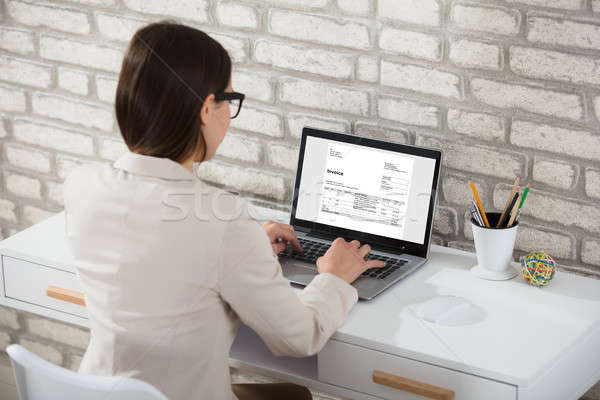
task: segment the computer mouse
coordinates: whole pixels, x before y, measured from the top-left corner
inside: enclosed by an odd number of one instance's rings
[[[432,298],[425,302],[419,307],[418,314],[420,318],[426,321],[443,325],[458,325],[472,323],[479,319],[480,313],[477,306],[473,305],[471,302],[464,298],[452,295],[441,295]]]

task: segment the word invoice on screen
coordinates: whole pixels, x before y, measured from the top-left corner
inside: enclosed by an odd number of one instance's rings
[[[356,146],[329,142],[327,148],[326,161],[322,181],[320,205],[318,209],[317,222],[394,238],[402,239],[404,235],[405,220],[414,164],[414,159],[408,156],[386,151],[375,150]]]

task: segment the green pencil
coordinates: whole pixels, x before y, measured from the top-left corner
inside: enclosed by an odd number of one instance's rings
[[[524,190],[521,201],[519,205],[519,209],[521,209],[525,200],[527,195],[530,188],[530,187],[529,183],[526,188]]]

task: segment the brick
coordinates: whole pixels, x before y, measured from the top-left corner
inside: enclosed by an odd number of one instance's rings
[[[246,28],[255,30],[258,26],[259,18],[256,11],[253,7],[243,5],[230,2],[225,2],[221,1],[217,4],[216,11],[217,20],[220,24],[240,28]]]
[[[228,52],[233,61],[241,63],[247,61],[248,57],[248,46],[246,40],[242,39],[238,37],[210,32],[206,32],[210,36],[221,44]]]
[[[541,250],[547,252],[556,258],[573,259],[575,248],[575,239],[570,235],[546,229],[545,227],[537,227],[519,224],[515,246],[516,249],[528,252]]]
[[[586,168],[585,173],[585,191],[588,196],[591,197],[600,199],[600,170],[592,168]]]
[[[595,265],[600,266],[600,240],[591,238],[585,238],[582,245],[582,261],[586,263]]]
[[[23,112],[26,110],[26,98],[25,91],[19,88],[0,84],[0,110],[8,111]]]
[[[471,145],[463,145],[458,143],[446,142],[440,140],[436,138],[418,135],[415,143],[426,147],[441,148],[444,152],[444,165],[454,169],[509,179],[514,179],[515,176],[525,176],[526,172],[525,168],[526,164],[525,156],[519,154],[502,151],[498,151],[494,148]]]
[[[18,320],[18,315],[15,309],[5,306],[0,306],[0,326],[9,328],[14,330],[18,330],[21,326]]]
[[[494,115],[474,112],[456,109],[449,109],[447,121],[449,129],[457,133],[476,138],[500,142],[504,141],[505,131],[505,126],[504,119]]]
[[[251,162],[257,162],[260,160],[262,153],[262,147],[260,142],[249,138],[244,135],[236,135],[228,133],[219,147],[218,146],[217,154],[225,157]]]
[[[64,207],[63,189],[63,185],[64,184],[50,181],[46,182],[47,191],[47,195],[48,199]]]
[[[100,6],[109,7],[115,5],[117,0],[64,0],[66,1],[79,4],[96,5]]]
[[[269,24],[268,31],[273,34],[294,39],[301,38],[306,41],[311,41],[329,45],[350,47],[360,49],[366,49],[371,47],[368,27],[365,25],[340,19],[324,17],[301,13],[279,10],[272,10],[269,14]]]
[[[551,186],[566,190],[574,187],[577,179],[577,166],[557,160],[546,159],[538,157],[536,157],[534,161],[533,170],[533,179]]]
[[[70,123],[77,124],[90,128],[94,128],[106,131],[111,131],[114,123],[113,113],[103,105],[97,103],[87,102],[48,93],[35,93],[32,97],[32,105],[34,113],[40,115],[65,121]]]
[[[359,121],[355,123],[354,133],[360,136],[364,136],[378,139],[382,139],[398,143],[403,143],[405,144],[410,143],[410,138],[411,134],[408,130],[400,129],[397,127],[391,127],[379,124],[371,124]]]
[[[109,39],[118,41],[129,42],[137,30],[150,22],[149,20],[136,18],[124,17],[121,15],[101,12],[97,12],[95,15],[98,28],[100,34]]]
[[[250,107],[244,107],[236,119],[231,120],[231,127],[259,133],[265,135],[273,137],[283,137],[283,125],[281,115],[272,112]]]
[[[477,68],[491,70],[502,70],[502,50],[500,45],[464,39],[456,39],[450,41],[449,59],[453,63],[458,66],[466,68]]]
[[[93,139],[91,136],[75,130],[67,129],[59,125],[44,123],[40,123],[29,119],[19,118],[14,120],[13,125],[13,136],[20,141],[26,143],[82,155],[94,155],[94,150]]]
[[[96,88],[98,99],[105,102],[109,103],[114,104],[118,82],[118,80],[107,76],[98,75],[96,78]]]
[[[441,206],[438,206],[435,211],[435,215],[434,222],[433,231],[440,234],[445,235],[456,235],[458,231],[458,219],[456,211],[453,208]]]
[[[517,74],[535,78],[556,80],[579,84],[600,84],[600,75],[598,72],[598,65],[600,65],[600,58],[595,58],[539,49],[519,47],[520,46],[514,46],[510,48],[510,65],[512,70]]]
[[[52,71],[50,65],[7,56],[0,56],[0,79],[14,83],[44,88],[46,88],[50,86],[52,82]]]
[[[450,16],[451,23],[458,28],[469,30],[486,32],[503,35],[517,35],[520,27],[520,15],[518,11],[504,7],[487,6],[466,3],[464,4],[454,4],[451,9]]]
[[[24,220],[32,224],[36,224],[56,214],[57,213],[49,211],[36,207],[27,205],[23,207],[23,216]]]
[[[600,26],[592,24],[561,18],[551,18],[533,13],[529,13],[527,17],[528,29],[527,40],[534,42],[588,49],[600,50]]]
[[[89,80],[87,74],[81,71],[71,69],[67,68],[59,67],[58,70],[58,84],[60,88],[64,89],[76,94],[83,95],[87,95],[88,93]]]
[[[439,108],[435,106],[417,102],[406,100],[396,97],[379,97],[377,107],[379,117],[411,125],[415,125],[431,127],[438,127],[440,118]]]
[[[245,71],[237,70],[233,72],[232,81],[232,85],[235,91],[240,91],[246,94],[246,100],[257,100],[267,102],[273,102],[274,98],[274,88],[269,75],[252,71]]]
[[[143,13],[152,14],[163,16],[170,16],[198,22],[208,22],[208,2],[203,0],[173,0],[166,2],[159,0],[124,0],[125,6],[130,9]]]
[[[499,108],[515,108],[534,113],[573,120],[580,120],[583,116],[583,109],[581,97],[579,95],[570,93],[544,89],[537,87],[512,84],[477,78],[471,80],[471,90],[474,96],[480,101]]]
[[[86,13],[74,8],[61,6],[47,2],[33,1],[29,2],[8,0],[6,3],[7,9],[12,18],[23,24],[33,26],[44,26],[53,29],[68,32],[82,34],[86,34],[90,32],[90,24]]]
[[[13,343],[11,338],[9,334],[6,332],[0,331],[0,351],[5,351],[8,346]]]
[[[586,5],[584,0],[505,0],[509,3],[515,3],[528,4],[528,5],[544,7],[555,8],[567,10],[577,10],[582,8]]]
[[[437,26],[440,24],[441,10],[440,4],[435,0],[379,0],[378,5],[378,17],[389,18],[419,25]]]
[[[221,184],[239,191],[248,192],[282,201],[285,197],[286,182],[283,176],[271,174],[255,170],[212,161],[201,163],[198,169],[198,173],[200,178],[214,183]]]
[[[439,61],[441,56],[441,41],[439,36],[435,35],[387,27],[384,27],[380,34],[379,43],[379,47],[384,50],[394,53],[404,55],[410,57],[434,61]]]
[[[594,12],[600,12],[600,0],[592,0],[592,8]]]
[[[376,57],[368,56],[359,56],[357,62],[358,60],[357,71],[357,79],[368,82],[377,82],[379,77],[379,62]]]
[[[592,160],[600,160],[600,136],[591,132],[563,128],[542,124],[519,120],[514,120],[512,124],[510,140],[512,144],[533,149],[569,155]]]
[[[563,198],[551,193],[532,188],[529,192],[526,201],[521,210],[522,215],[530,216],[548,222],[555,222],[567,227],[578,227],[592,233],[600,233],[600,226],[597,222],[600,218],[600,208],[595,204],[590,204],[575,200]],[[505,184],[498,184],[494,192],[494,203],[497,209],[503,207],[507,197],[510,193],[511,185]]]
[[[90,334],[89,330],[77,328],[63,323],[41,318],[30,317],[27,322],[28,326],[28,331],[32,334],[61,343],[83,349],[86,349],[90,340]]]
[[[51,170],[51,158],[49,153],[31,148],[26,148],[19,146],[6,144],[5,147],[5,153],[7,161],[15,167],[29,169],[33,171],[44,173],[49,173]]]
[[[52,35],[41,34],[40,39],[40,57],[54,61],[58,61],[115,72],[119,72],[123,56],[122,51],[116,47],[71,39],[71,38],[51,36]]]
[[[350,132],[350,123],[346,120],[336,119],[306,114],[288,113],[287,116],[287,122],[289,131],[292,137],[297,138],[301,137],[303,128],[308,126],[319,129],[337,132]]]
[[[280,82],[280,99],[281,101],[305,107],[315,108],[323,110],[341,112],[366,116],[369,111],[369,97],[366,92],[350,87],[339,86],[315,81],[302,80],[293,78],[282,78]]]
[[[599,96],[594,99],[594,109],[596,116],[597,119],[600,120],[600,96]]]
[[[262,0],[269,3],[279,6],[296,6],[304,8],[322,8],[327,5],[328,0]]]
[[[372,10],[371,5],[372,2],[369,0],[337,0],[337,5],[340,10],[346,13],[350,14],[361,15],[365,15],[370,14]]]
[[[0,29],[0,49],[5,50],[23,55],[30,55],[35,52],[34,41],[34,37],[32,33],[26,30],[2,27]]]
[[[48,361],[56,365],[61,365],[63,360],[62,353],[53,347],[52,346],[41,343],[21,337],[20,336],[19,343],[25,348]]]
[[[352,77],[354,60],[351,54],[340,53],[329,50],[319,49],[303,46],[280,43],[264,40],[258,40],[255,45],[254,56],[257,62],[280,68],[289,69],[343,79]]]
[[[5,199],[0,199],[0,219],[13,223],[17,222],[17,217],[15,212],[16,206],[12,201]],[[3,308],[0,308],[0,325],[5,325],[3,313]],[[18,329],[17,327],[13,329]],[[16,316],[15,319],[16,321]]]
[[[99,151],[100,157],[109,160],[113,161],[117,159],[129,150],[122,140],[117,140],[109,138],[101,138],[100,141],[100,147]]]
[[[0,138],[2,138],[6,137],[8,133],[7,134],[6,124],[5,126],[6,117],[0,113]]]
[[[472,179],[483,202],[486,203],[491,192],[487,181],[477,179],[470,176],[459,175],[446,173],[442,181],[441,186],[445,201],[451,204],[455,204],[463,206],[470,206],[473,198],[469,182]]]
[[[298,153],[299,149],[295,146],[288,146],[274,143],[269,145],[268,150],[268,155],[269,163],[275,167],[282,168],[293,171],[297,170],[298,160]]]
[[[18,196],[36,199],[41,199],[41,182],[37,179],[11,173],[5,177],[6,185],[8,191]]]
[[[393,63],[386,61],[381,61],[381,82],[383,85],[410,90],[423,93],[436,95],[442,97],[460,99],[462,98],[460,79],[457,75],[450,73],[413,65]]]

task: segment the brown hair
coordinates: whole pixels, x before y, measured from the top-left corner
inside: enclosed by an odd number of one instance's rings
[[[123,139],[132,152],[169,159],[179,162],[184,161],[201,149],[203,161],[206,153],[206,144],[201,130],[200,111],[205,98],[210,94],[225,91],[231,76],[231,60],[226,50],[216,41],[200,30],[170,21],[162,21],[142,27],[134,34],[122,63],[115,99],[116,116]]]

